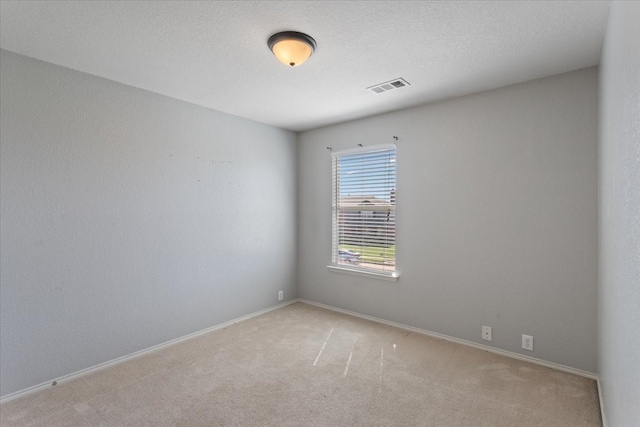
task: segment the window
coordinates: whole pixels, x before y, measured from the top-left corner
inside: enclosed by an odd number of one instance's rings
[[[396,204],[396,145],[383,145],[342,151],[332,153],[333,220],[332,255],[332,264],[328,267],[334,270],[368,274],[393,279],[397,279],[395,254],[396,226],[395,208]]]

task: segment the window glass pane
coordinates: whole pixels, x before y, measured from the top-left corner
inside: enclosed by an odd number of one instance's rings
[[[332,261],[334,265],[347,266],[379,273],[395,273],[395,254],[396,156],[395,145],[364,148],[355,152],[351,150],[346,153],[333,153],[333,218]]]

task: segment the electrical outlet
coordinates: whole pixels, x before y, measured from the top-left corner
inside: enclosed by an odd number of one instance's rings
[[[482,326],[482,339],[488,341],[492,341],[492,328],[488,326]]]
[[[278,293],[278,300],[281,301],[283,300],[283,292],[281,289]]]
[[[522,348],[526,350],[533,351],[533,336],[523,334],[522,337]]]

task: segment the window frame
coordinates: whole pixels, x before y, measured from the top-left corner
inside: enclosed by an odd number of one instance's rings
[[[339,215],[354,209],[340,203],[340,198],[349,197],[341,193],[339,186],[340,173],[339,168],[340,160],[346,157],[353,157],[360,154],[364,156],[372,153],[392,151],[393,162],[397,162],[397,149],[396,144],[392,143],[336,151],[331,153],[331,168],[332,181],[331,212],[332,217],[331,224],[331,261],[327,268],[332,272],[349,274],[396,282],[400,276],[397,266],[397,255],[394,251],[393,260],[393,270],[386,270],[343,263],[339,263],[339,258],[341,227],[344,223],[340,220]],[[397,182],[397,164],[393,168],[393,188],[389,187],[390,191],[389,204],[382,208],[385,212],[393,212],[393,237],[395,246],[397,234],[396,216],[397,196],[396,192]],[[382,209],[377,206],[364,210],[368,212],[370,209],[372,214]],[[344,228],[341,235],[344,236]]]

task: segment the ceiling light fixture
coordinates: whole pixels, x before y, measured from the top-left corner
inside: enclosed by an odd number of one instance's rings
[[[292,66],[297,66],[303,64],[312,54],[316,48],[316,43],[314,39],[307,34],[291,31],[286,31],[272,35],[268,40],[268,44],[269,48],[280,62],[286,65]]]

